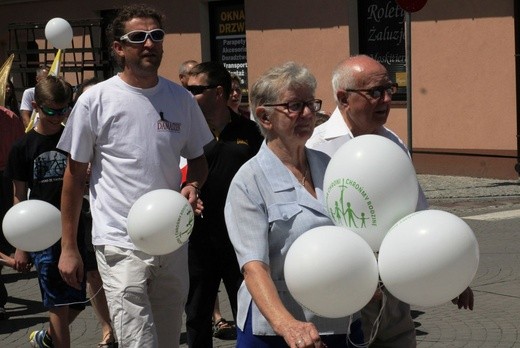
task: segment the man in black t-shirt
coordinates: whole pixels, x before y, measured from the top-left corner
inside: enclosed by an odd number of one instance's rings
[[[233,112],[227,105],[231,89],[231,76],[222,64],[213,62],[204,62],[190,69],[188,84],[186,88],[192,92],[201,108],[215,139],[203,148],[208,164],[209,173],[205,185],[201,188],[200,197],[204,204],[204,215],[196,218],[195,226],[189,241],[189,263],[190,287],[186,309],[186,323],[188,344],[190,348],[203,347],[212,347],[212,327],[211,319],[217,293],[222,279],[226,288],[234,318],[236,321],[237,303],[237,293],[243,278],[236,257],[233,247],[229,239],[224,217],[224,208],[229,186],[235,174],[242,165],[257,153],[263,140],[256,123]],[[230,324],[222,320],[215,326]]]

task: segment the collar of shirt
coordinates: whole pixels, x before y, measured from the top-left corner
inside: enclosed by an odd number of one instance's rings
[[[278,192],[294,190],[296,194],[295,201],[298,200],[298,203],[321,213],[322,214],[328,216],[323,202],[323,178],[326,166],[325,164],[320,165],[319,161],[317,157],[317,153],[307,149],[307,155],[309,164],[309,168],[315,185],[316,195],[316,199],[301,186],[296,185],[291,173],[282,162],[268,147],[265,141],[264,141],[257,155],[259,165],[270,186],[274,192]]]
[[[271,150],[267,145],[266,141],[264,141],[261,146],[261,151],[258,152],[258,160],[261,168],[270,185],[274,192],[278,192],[290,189],[294,187],[293,183],[291,179],[291,175],[285,166],[282,162]]]
[[[316,128],[316,131],[322,133],[322,138],[325,140],[329,140],[341,136],[349,134],[352,138],[353,137],[350,130],[345,122],[341,113],[338,107],[336,108],[330,117],[329,120],[324,123]]]

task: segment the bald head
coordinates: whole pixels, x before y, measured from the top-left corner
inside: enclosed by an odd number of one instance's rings
[[[396,91],[396,85],[392,83],[384,66],[377,61],[365,55],[360,55],[349,58],[340,63],[333,72],[332,85],[333,83],[334,95],[338,108],[342,115],[344,120],[354,136],[366,134],[377,134],[386,122],[390,111],[392,96]]]
[[[350,57],[339,63],[334,70],[332,76],[332,86],[335,100],[338,102],[338,91],[349,89],[366,88],[374,80],[378,80],[388,77],[388,73],[385,67],[380,63],[371,57],[364,55],[359,55],[357,56]]]
[[[187,60],[180,64],[179,69],[179,79],[181,83],[186,88],[189,77],[189,73],[192,68],[198,64],[198,62],[194,60]]]

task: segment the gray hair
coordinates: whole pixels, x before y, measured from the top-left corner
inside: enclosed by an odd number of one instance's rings
[[[338,104],[337,93],[339,90],[348,89],[353,89],[357,88],[356,83],[355,73],[354,66],[350,64],[346,64],[348,60],[345,60],[338,64],[334,70],[332,74],[332,86],[334,99]]]
[[[179,67],[179,75],[188,75],[189,71],[196,65],[198,64],[198,62],[194,60],[189,60],[182,62]]]
[[[295,62],[290,61],[281,65],[271,68],[261,75],[252,86],[249,92],[250,106],[251,112],[258,124],[258,118],[256,114],[256,108],[264,104],[277,103],[281,94],[285,91],[297,89],[301,87],[306,87],[315,92],[317,85],[316,79],[306,67]]]

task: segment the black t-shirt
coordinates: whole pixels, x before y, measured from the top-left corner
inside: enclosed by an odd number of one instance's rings
[[[200,196],[204,204],[203,218],[197,217],[194,230],[189,242],[204,238],[207,242],[214,240],[228,239],[224,216],[224,208],[229,186],[234,176],[241,166],[256,154],[260,148],[263,138],[256,123],[235,113],[231,111],[231,121],[227,124],[218,137],[204,147],[204,154],[208,163],[209,174],[206,181],[201,190]]]
[[[67,153],[56,148],[56,146],[62,134],[63,126],[60,131],[52,135],[43,135],[37,132],[33,129],[15,142],[10,152],[8,161],[4,175],[12,180],[27,182],[30,192],[29,199],[38,199],[51,203],[59,209],[60,207],[62,185],[64,172],[67,162]]]

